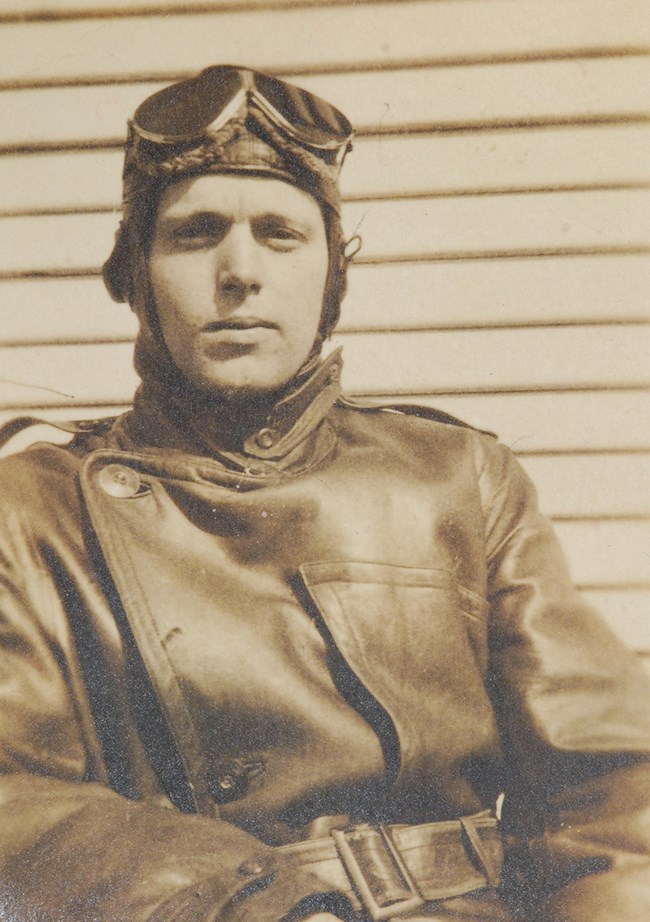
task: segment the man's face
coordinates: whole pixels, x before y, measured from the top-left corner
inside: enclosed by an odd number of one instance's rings
[[[175,364],[188,380],[202,390],[244,396],[273,391],[288,381],[304,363],[317,336],[328,268],[328,253],[325,228],[319,204],[309,194],[281,180],[225,174],[193,177],[179,181],[164,192],[157,213],[150,259],[150,275],[162,335]]]

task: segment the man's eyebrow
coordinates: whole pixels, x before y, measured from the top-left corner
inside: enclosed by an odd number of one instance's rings
[[[185,223],[192,220],[207,220],[211,219],[223,222],[231,221],[233,217],[214,209],[193,209],[185,212],[173,213],[169,213],[160,218],[160,222],[161,226],[174,226]]]
[[[198,208],[176,213],[168,213],[159,218],[159,228],[166,232],[172,231],[194,221],[209,224],[213,222],[219,225],[228,225],[233,222],[233,216],[213,208],[207,209]],[[249,219],[253,224],[270,227],[284,225],[292,226],[301,231],[307,231],[309,222],[295,215],[277,211],[270,210],[250,215]]]
[[[272,220],[283,221],[290,220],[294,220],[291,216],[285,213],[273,211],[267,211],[259,214],[254,217],[257,219]]]
[[[295,215],[289,214],[285,212],[268,211],[253,216],[252,220],[256,223],[281,224],[287,224],[303,228],[307,227],[309,222]]]

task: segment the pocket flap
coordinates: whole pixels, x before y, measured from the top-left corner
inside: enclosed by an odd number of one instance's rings
[[[424,777],[439,785],[443,777],[455,769],[465,754],[491,748],[497,736],[492,708],[484,686],[482,672],[468,634],[467,605],[452,574],[440,569],[414,568],[377,563],[348,561],[308,563],[299,568],[303,583],[339,651],[350,668],[393,721],[401,750],[400,782],[414,781],[420,786]]]

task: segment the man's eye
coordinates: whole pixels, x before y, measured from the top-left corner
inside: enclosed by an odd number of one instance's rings
[[[297,235],[295,231],[294,231],[289,228],[279,227],[272,230],[269,235],[277,238],[287,240],[296,239]]]
[[[177,229],[175,236],[181,239],[187,239],[203,235],[205,232],[204,228],[200,228],[193,226],[185,226]]]
[[[266,229],[263,235],[270,245],[283,249],[288,249],[298,245],[304,238],[300,232],[288,226],[275,226]]]
[[[190,242],[195,241],[221,239],[224,235],[227,229],[222,222],[217,222],[205,219],[201,219],[185,223],[176,228],[174,236],[177,240]]]

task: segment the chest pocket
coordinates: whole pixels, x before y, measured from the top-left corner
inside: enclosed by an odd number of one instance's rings
[[[439,787],[444,790],[459,784],[459,766],[468,760],[495,757],[498,737],[491,704],[484,686],[484,656],[487,602],[459,587],[449,572],[436,569],[406,567],[364,562],[305,563],[300,569],[301,580],[342,658],[392,721],[400,750],[395,786],[409,789]]]

